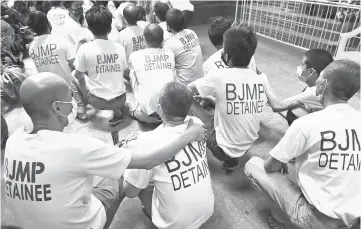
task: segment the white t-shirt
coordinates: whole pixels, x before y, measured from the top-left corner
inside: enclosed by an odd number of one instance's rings
[[[199,40],[195,32],[188,29],[184,29],[184,30],[175,34],[164,42],[164,47],[171,50],[175,55],[177,76],[179,81],[185,84],[188,84],[204,76],[203,67],[202,68],[203,60],[202,51],[200,45]]]
[[[150,24],[151,23],[147,21],[143,21],[141,20],[137,22],[137,26],[138,25],[144,29],[146,26]]]
[[[152,221],[157,228],[162,229],[197,229],[212,216],[214,209],[214,196],[212,188],[206,153],[206,142],[194,142],[187,146],[174,157],[170,160],[150,170],[126,170],[124,177],[127,182],[138,188],[143,189],[147,187],[150,182],[154,182],[155,186],[152,199]],[[175,138],[181,134],[185,129],[187,124],[183,124],[178,126],[172,127],[162,125],[153,131],[143,133],[136,142],[137,146],[141,148],[145,147],[148,149],[158,147]]]
[[[34,62],[38,72],[51,72],[56,74],[63,78],[70,85],[70,78],[71,70],[69,66],[67,61],[75,58],[76,51],[74,46],[70,44],[70,42],[64,38],[60,38],[50,34],[47,34],[35,37],[31,43],[29,49],[29,55]]]
[[[111,100],[125,93],[125,86],[123,80],[123,73],[128,67],[125,57],[125,52],[123,47],[117,43],[110,40],[95,39],[96,40],[83,44],[78,50],[74,64],[76,70],[83,72],[87,72],[89,79],[87,84],[91,93],[106,100]]]
[[[143,32],[144,34],[144,28],[138,25],[133,25],[135,26],[129,26],[123,30],[119,32],[118,37],[118,43],[120,43],[125,48],[126,56],[126,60],[129,61],[129,56],[132,52],[140,50],[146,48],[145,43],[144,37]]]
[[[52,27],[51,33],[55,36],[60,37],[67,38],[67,34],[68,32],[65,27],[65,22],[70,19],[71,19],[69,15],[69,11],[63,8],[55,7],[51,8],[47,14],[47,17]]]
[[[118,148],[104,143],[98,140],[84,135],[46,130],[41,130],[34,134],[25,133],[24,128],[20,128],[8,139],[5,155],[5,164],[6,196],[10,210],[23,228],[36,229],[42,228],[97,229],[103,228],[106,221],[106,213],[101,201],[92,195],[94,176],[100,176],[118,180],[122,175],[130,162],[132,155],[131,151]]]
[[[214,125],[216,133],[216,139],[218,144],[228,156],[234,158],[243,156],[250,148],[258,137],[258,132],[260,128],[260,123],[259,116],[264,112],[264,108],[267,102],[267,98],[264,89],[265,75],[258,75],[249,68],[242,69],[238,68],[231,68],[227,69],[219,69],[194,82],[199,93],[202,97],[211,95],[216,98]]]
[[[160,22],[158,25],[163,29],[163,42],[164,42],[172,36],[173,34],[168,32],[167,28],[167,24],[165,20],[164,22]]]
[[[307,87],[304,91],[297,95],[293,96],[290,100],[296,98],[297,98],[303,103],[303,107],[310,113],[317,111],[324,109],[323,108],[322,104],[319,102],[316,96],[316,88],[315,86],[313,87]]]
[[[159,95],[161,90],[165,84],[174,80],[175,76],[175,64],[174,55],[171,51],[163,49],[157,48],[147,48],[142,50],[134,52],[130,55],[129,67],[130,71],[130,75],[132,79],[132,83],[134,95],[136,102],[141,105],[145,107],[149,115],[156,112],[156,106],[159,101]]]
[[[282,139],[269,154],[281,162],[286,163],[296,157],[296,167],[298,184],[307,200],[321,212],[333,218],[342,219],[346,224],[350,224],[352,221],[361,216],[361,174],[360,170],[361,162],[361,150],[360,146],[361,136],[361,126],[360,121],[361,113],[352,108],[346,104],[339,104],[326,107],[325,109],[302,117],[293,122]]]
[[[207,74],[215,70],[223,68],[229,68],[223,62],[221,56],[223,49],[220,49],[212,55],[205,61],[203,65],[204,73]],[[254,57],[252,57],[251,61],[248,67],[251,69],[255,72],[257,72],[256,63]]]
[[[69,17],[66,18],[64,26],[65,32],[66,30],[67,37],[72,44],[76,46],[75,47],[79,44],[80,41],[85,40],[89,41],[94,39],[93,35],[88,28],[83,27],[69,16]]]
[[[171,3],[172,8],[178,9],[178,10],[182,11],[186,10],[190,11],[194,11],[194,7],[193,4],[191,4],[189,0],[169,0],[170,5]]]

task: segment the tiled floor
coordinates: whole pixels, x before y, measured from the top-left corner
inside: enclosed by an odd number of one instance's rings
[[[281,219],[285,222],[287,229],[293,228],[279,211],[266,199],[252,188],[243,171],[244,162],[236,171],[229,175],[225,174],[221,167],[221,163],[209,155],[209,164],[216,201],[215,212],[211,219],[201,228],[206,229],[267,229],[266,214],[270,209]],[[287,97],[295,94],[303,89],[304,85],[295,77],[296,67],[300,62],[303,52],[304,51],[260,37],[255,57],[258,67],[270,77],[272,86],[280,97]],[[271,109],[267,108],[267,112],[263,119],[264,126],[260,134],[260,138],[244,159],[245,162],[250,156],[256,155],[266,159],[269,150],[279,141],[287,128],[286,122],[277,114],[272,113]],[[113,229],[119,228],[130,229],[150,229],[154,228],[151,223],[142,213],[138,199],[125,199],[121,205],[111,227]],[[67,131],[75,131],[84,133],[111,143],[110,129],[107,124],[111,114],[105,111],[98,112],[92,109],[92,120],[86,125],[75,123],[70,126]],[[22,125],[29,125],[29,120],[22,108],[16,108],[5,115],[9,127],[10,133]],[[215,50],[209,42],[207,34],[207,25],[191,27],[200,38],[204,59],[211,55]],[[152,127],[143,126],[127,117],[124,123],[118,127],[120,131],[120,137],[124,137],[135,129],[148,130]],[[16,225],[16,221],[7,207],[2,195],[2,215],[1,220],[2,224]],[[358,96],[350,103],[359,110]],[[127,96],[128,101],[132,101],[132,96],[129,92]]]

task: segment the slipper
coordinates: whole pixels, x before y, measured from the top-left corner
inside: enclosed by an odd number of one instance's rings
[[[282,223],[278,222],[276,218],[275,218],[271,215],[269,215],[268,220],[268,224],[270,228],[271,229],[284,229],[284,227]]]
[[[141,207],[144,214],[151,220],[152,220],[151,217],[150,213],[148,211],[145,207],[146,206],[141,205],[143,206]]]
[[[78,121],[80,123],[84,124],[88,122],[89,122],[89,118],[85,115],[83,117],[79,117],[79,115],[76,116],[76,121]]]
[[[109,120],[109,124],[112,126],[118,125],[119,124],[123,122],[125,118],[123,114],[119,117],[118,117],[113,116],[113,118]]]

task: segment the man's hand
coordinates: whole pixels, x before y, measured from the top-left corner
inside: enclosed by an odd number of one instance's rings
[[[188,126],[185,132],[185,134],[186,134],[190,137],[191,141],[206,141],[207,139],[207,131],[204,124],[203,125],[194,123],[194,122],[191,118],[188,122]]]
[[[216,99],[214,97],[210,96],[203,97],[199,95],[194,95],[193,97],[196,101],[200,103],[203,108],[207,109],[211,107],[212,108],[214,108],[216,103]]]

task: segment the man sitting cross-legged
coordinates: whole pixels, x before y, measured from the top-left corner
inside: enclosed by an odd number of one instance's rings
[[[123,188],[122,175],[126,168],[141,169],[150,169],[170,159],[191,142],[205,140],[204,130],[200,125],[192,123],[186,128],[178,131],[182,132],[153,151],[140,152],[130,148],[126,149],[108,145],[97,139],[78,133],[67,133],[62,131],[74,120],[76,115],[76,103],[72,101],[71,91],[68,84],[61,77],[51,73],[40,73],[27,78],[22,84],[20,91],[20,98],[24,109],[31,119],[34,128],[27,130],[23,127],[15,131],[8,140],[6,146],[4,164],[7,203],[16,220],[22,228],[38,229],[63,228],[71,229],[90,228],[97,229],[108,228],[124,196]],[[94,180],[97,176],[108,178],[93,188]]]
[[[177,81],[188,84],[204,76],[203,67],[202,68],[203,60],[202,51],[200,46],[198,37],[194,31],[188,29],[184,29],[185,24],[184,19],[184,15],[180,10],[171,8],[167,11],[166,16],[167,27],[169,32],[173,34],[171,37],[164,42],[164,47],[171,50],[175,56],[175,64],[177,76]]]
[[[195,93],[199,93],[202,98],[206,101],[213,100],[213,107],[215,104],[215,115],[210,117],[215,123],[207,119],[203,113],[198,113],[197,110],[202,112],[203,108],[195,110],[195,116],[199,116],[208,125],[210,130],[214,130],[213,134],[209,135],[207,145],[217,159],[224,162],[223,168],[232,172],[238,165],[238,159],[244,155],[252,146],[258,137],[258,133],[260,128],[260,122],[259,115],[264,113],[264,107],[267,101],[264,84],[267,77],[264,75],[259,75],[253,71],[248,67],[257,46],[257,36],[250,28],[237,26],[229,28],[224,35],[223,51],[222,55],[225,63],[230,68],[223,68],[213,71],[202,78],[195,81],[189,85]]]
[[[322,71],[316,82],[316,96],[325,109],[302,117],[293,122],[282,139],[270,152],[269,158],[265,161],[257,157],[252,158],[245,164],[245,173],[251,180],[254,186],[268,197],[285,212],[293,224],[303,229],[325,229],[348,228],[361,217],[361,177],[359,156],[361,152],[360,142],[361,138],[360,112],[347,105],[348,100],[360,89],[360,64],[350,61],[342,60],[333,62]],[[295,158],[295,177],[286,176],[287,164]],[[270,227],[275,228],[275,221],[270,216]]]
[[[178,154],[164,163],[150,170],[126,170],[124,178],[124,185],[125,195],[132,198],[138,195],[145,207],[144,211],[151,216],[152,221],[157,228],[162,229],[197,229],[212,216],[214,209],[214,196],[212,188],[206,153],[206,142],[193,142],[178,152]],[[189,119],[188,113],[192,103],[192,91],[184,84],[177,82],[169,82],[162,90],[159,100],[159,112],[163,120],[163,124],[153,131],[141,134],[135,143],[140,148],[154,149],[177,137],[186,127]]]
[[[298,118],[313,112],[318,111],[323,109],[322,104],[318,101],[315,93],[316,91],[316,81],[323,70],[333,61],[333,57],[327,50],[317,49],[312,49],[307,51],[306,51],[301,61],[301,64],[297,68],[296,74],[299,80],[307,84],[307,87],[300,93],[296,95],[289,98],[283,100],[279,100],[273,92],[269,83],[267,82],[265,85],[269,104],[275,112],[280,112],[287,111],[287,115],[282,113],[280,114],[285,117],[289,125]]]
[[[87,11],[86,18],[89,30],[93,33],[95,40],[82,45],[78,50],[74,64],[76,69],[72,87],[74,91],[75,97],[78,104],[78,114],[77,119],[85,123],[87,120],[85,105],[89,104],[98,109],[105,110],[112,110],[115,116],[109,122],[110,125],[115,125],[121,123],[124,119],[122,111],[126,98],[125,86],[123,80],[123,71],[128,68],[125,51],[121,45],[108,39],[108,35],[111,29],[112,16],[108,9],[100,5],[93,7]],[[88,76],[84,76],[87,71]]]
[[[223,44],[223,36],[226,31],[227,30],[231,27],[232,23],[232,21],[222,16],[221,16],[212,21],[209,28],[208,33],[209,38],[211,42],[217,50],[217,52],[216,52],[205,61],[203,65],[204,73],[208,74],[215,70],[222,68],[228,68],[228,67],[222,60]],[[254,57],[252,57],[249,67],[250,68],[255,72],[257,72],[256,63]]]
[[[145,43],[148,48],[134,52],[130,56],[129,66],[130,72],[130,77],[135,100],[135,109],[129,113],[134,118],[142,122],[149,123],[161,123],[162,121],[160,117],[157,113],[156,106],[158,104],[160,91],[167,82],[174,81],[175,75],[175,64],[174,55],[171,51],[160,48],[163,40],[163,30],[159,25],[152,23],[146,27],[144,31]]]

